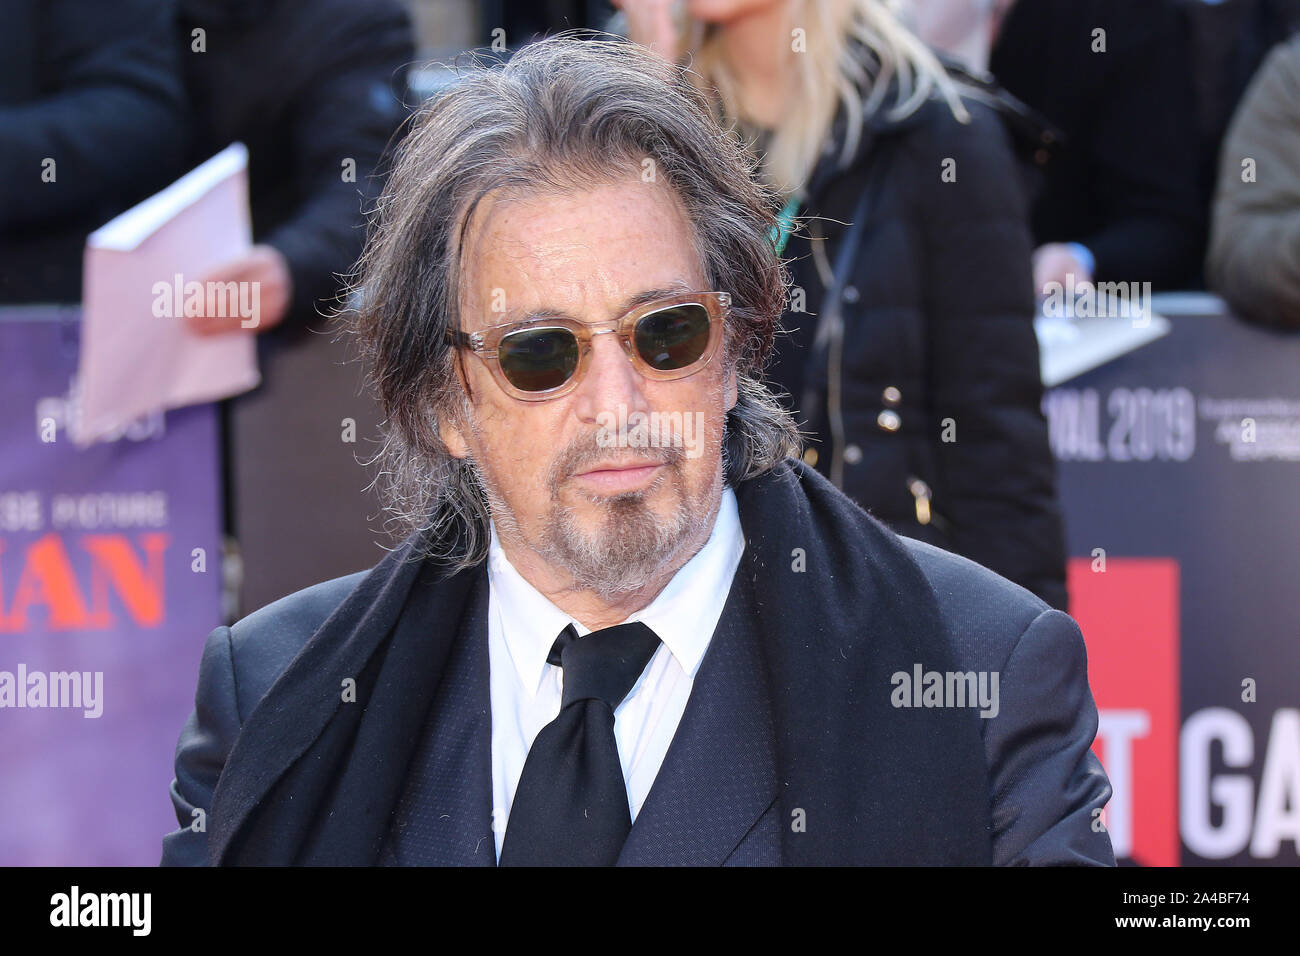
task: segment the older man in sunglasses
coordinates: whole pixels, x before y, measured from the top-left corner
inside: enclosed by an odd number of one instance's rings
[[[894,536],[799,461],[796,427],[760,381],[786,290],[772,240],[773,204],[685,78],[660,58],[623,42],[554,38],[524,48],[503,67],[476,69],[430,104],[398,156],[362,266],[358,327],[388,419],[382,465],[394,514],[409,526],[403,545],[373,569],[292,595],[208,637],[194,712],[180,739],[172,795],[180,827],[163,839],[166,864],[553,865],[672,864],[1114,864],[1101,813],[1111,787],[1091,748],[1097,724],[1078,627],[1024,590],[965,560]]]

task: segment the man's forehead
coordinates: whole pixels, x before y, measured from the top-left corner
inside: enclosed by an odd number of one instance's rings
[[[667,237],[668,232],[691,231],[690,220],[675,191],[661,183],[622,179],[590,186],[524,191],[518,189],[490,191],[475,204],[466,229],[466,245],[485,245],[508,256],[529,257],[556,251],[578,253],[598,250],[612,235],[642,240]]]
[[[498,324],[541,313],[592,321],[611,318],[652,299],[679,292],[703,290],[703,274],[688,221],[667,190],[623,183],[573,193],[519,197],[487,198],[471,222],[460,279],[462,306],[481,319],[465,315],[465,327]]]
[[[638,307],[666,297],[685,292],[708,291],[701,288],[700,283],[679,280],[640,288],[611,290],[598,298],[609,304],[605,315],[589,315],[595,304],[590,302],[590,297],[581,297],[589,307],[579,309],[567,304],[566,297],[556,297],[549,301],[542,295],[519,296],[513,304],[507,303],[505,308],[492,314],[493,324],[502,324],[536,318],[568,318],[580,321],[597,321],[616,318]]]

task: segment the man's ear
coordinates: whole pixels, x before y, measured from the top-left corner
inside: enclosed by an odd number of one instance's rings
[[[463,459],[468,457],[469,449],[460,427],[446,415],[439,418],[438,425],[439,436],[451,455],[456,458]]]
[[[726,406],[725,411],[729,412],[734,408],[738,401],[738,374],[735,366],[731,365],[724,383],[724,393]]]
[[[456,413],[448,410],[448,413],[438,416],[438,424],[439,436],[451,455],[459,459],[466,459],[469,454],[469,448]],[[464,392],[462,407],[468,412],[470,390],[465,370],[461,363],[459,351],[452,349],[452,359],[456,374]]]

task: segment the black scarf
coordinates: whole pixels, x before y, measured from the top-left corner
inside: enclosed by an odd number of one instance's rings
[[[790,864],[990,864],[992,857],[990,797],[978,714],[971,708],[895,709],[891,703],[892,673],[957,669],[930,584],[897,538],[809,468],[793,459],[767,474],[738,484],[736,490],[746,547],[737,575],[750,575],[759,613],[752,630],[759,636],[774,708],[783,817],[783,859]],[[373,569],[319,629],[246,720],[218,784],[209,823],[209,862],[220,864],[370,865],[376,862],[461,617],[484,567],[449,576],[428,561],[412,560],[416,542],[410,539]],[[356,681],[356,703],[342,703],[342,688],[349,677]]]

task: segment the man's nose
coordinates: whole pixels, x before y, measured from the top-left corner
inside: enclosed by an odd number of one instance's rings
[[[601,413],[618,412],[620,405],[629,411],[648,411],[648,401],[644,391],[645,379],[633,365],[616,333],[597,333],[592,338],[589,362],[586,374],[575,390],[575,412],[582,421],[595,422]]]

